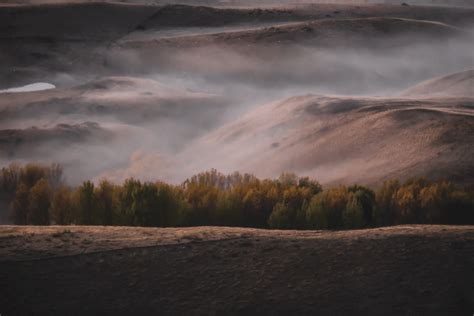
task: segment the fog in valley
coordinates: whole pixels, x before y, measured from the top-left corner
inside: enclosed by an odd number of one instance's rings
[[[474,69],[474,48],[472,20],[474,9],[396,6],[395,13],[378,6],[337,5],[282,7],[259,9],[216,9],[179,6],[156,7],[136,6],[133,12],[117,21],[102,21],[100,11],[119,10],[121,5],[107,5],[94,12],[104,25],[98,33],[75,18],[77,12],[89,10],[88,5],[78,4],[78,8],[56,7],[57,13],[71,15],[71,24],[56,32],[45,19],[37,30],[28,29],[27,18],[41,7],[29,6],[4,8],[15,12],[19,18],[8,20],[3,31],[3,77],[0,88],[0,164],[37,162],[45,164],[58,163],[64,166],[67,183],[77,184],[87,179],[99,180],[105,178],[118,182],[130,177],[179,183],[196,172],[216,168],[223,172],[242,171],[273,178],[285,170],[311,176],[327,183],[362,181],[377,183],[384,175],[350,177],[354,170],[370,171],[366,164],[368,157],[379,157],[378,165],[391,165],[390,154],[367,144],[368,135],[356,134],[370,126],[347,127],[364,112],[375,115],[364,107],[389,105],[395,107],[420,107],[422,102],[402,93],[422,81]],[[472,73],[440,88],[442,98],[445,86],[468,84],[458,94],[463,100],[444,102],[430,100],[432,107],[472,107]],[[390,131],[369,142],[392,142],[411,155],[422,147],[407,147],[390,137],[407,131],[390,116],[384,127]],[[359,146],[339,147],[329,130],[337,132],[341,141],[347,137]],[[450,129],[444,118],[439,121],[435,138]],[[328,104],[340,104],[339,110],[316,113],[313,109],[325,108]],[[404,173],[395,168],[392,173],[404,177]],[[209,18],[223,15],[223,20]],[[427,94],[417,98],[430,99]]]

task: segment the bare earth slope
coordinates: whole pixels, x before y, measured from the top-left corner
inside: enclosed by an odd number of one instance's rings
[[[5,226],[0,228],[0,283],[5,290],[0,297],[3,314],[75,314],[117,313],[202,314],[322,314],[343,314],[398,315],[402,314],[457,315],[471,314],[474,307],[474,231],[473,227],[431,226],[406,226],[341,232],[305,231],[276,231],[236,228],[201,227],[182,229],[103,227],[23,227]]]

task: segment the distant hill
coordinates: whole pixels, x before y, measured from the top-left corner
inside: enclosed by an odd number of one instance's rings
[[[430,97],[439,96],[462,97],[474,97],[474,70],[469,70],[428,80],[416,85],[406,91],[401,95],[413,97]]]

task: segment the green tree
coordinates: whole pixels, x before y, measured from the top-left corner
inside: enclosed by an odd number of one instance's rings
[[[353,193],[355,200],[356,198],[358,203],[362,209],[363,213],[363,221],[362,226],[370,226],[375,224],[375,192],[368,188],[363,186],[357,185],[352,186],[348,187],[348,192]]]
[[[453,184],[447,181],[438,181],[422,189],[419,194],[420,206],[422,210],[423,218],[423,222],[428,223],[462,224],[470,224],[474,223],[474,209],[473,196],[469,196],[468,191],[458,188]]]
[[[180,213],[183,206],[185,204],[182,197],[179,193],[179,190],[168,184],[161,182],[156,182],[155,185],[157,189],[157,203],[159,206],[159,210],[155,215],[153,220],[156,226],[171,226],[178,222],[178,214]]]
[[[274,205],[269,205],[266,201],[266,192],[258,187],[251,187],[247,189],[243,198],[243,212],[244,226],[255,227],[265,227],[267,223],[269,217],[272,212]]]
[[[96,210],[97,212],[97,206],[96,199],[94,193],[94,184],[90,181],[84,181],[82,185],[78,187],[77,191],[78,199],[78,209],[79,223],[83,225],[91,225],[98,224]]]
[[[377,191],[375,195],[375,211],[374,220],[377,225],[385,226],[394,224],[395,218],[395,207],[394,203],[395,195],[399,188],[400,188],[400,184],[398,180],[389,180],[384,182],[382,185]]]
[[[350,229],[355,228],[360,228],[365,226],[366,224],[364,213],[364,209],[361,197],[357,197],[357,193],[350,193],[347,204],[344,210],[342,215],[344,228]]]
[[[329,207],[327,204],[327,200],[323,191],[322,193],[318,194],[312,198],[310,202],[306,211],[306,221],[308,228],[315,229],[329,229],[329,217],[328,213],[329,211]]]
[[[26,164],[21,170],[20,177],[20,181],[26,185],[29,188],[33,187],[40,179],[47,179],[47,168],[43,166],[35,164]]]
[[[61,165],[57,164],[52,164],[47,170],[46,174],[48,182],[49,183],[51,188],[54,190],[58,188],[63,185],[63,170]]]
[[[294,227],[294,223],[296,212],[292,207],[282,202],[280,202],[275,205],[271,214],[268,220],[268,223],[271,228],[285,229],[289,229]]]
[[[65,225],[73,223],[75,214],[74,209],[74,203],[71,190],[67,187],[61,186],[54,192],[50,208],[50,216],[52,220],[56,224],[61,225]]]
[[[289,187],[296,186],[298,183],[298,179],[297,175],[293,173],[284,172],[279,176],[278,180],[280,184],[284,187]]]
[[[303,188],[308,188],[311,194],[314,195],[318,194],[318,193],[322,192],[322,187],[319,182],[308,177],[303,177],[298,179],[298,187]]]
[[[342,215],[347,205],[349,193],[346,187],[339,187],[337,188],[332,188],[326,191],[321,192],[312,198],[307,210],[307,222],[309,227],[319,229],[338,229],[343,227]]]
[[[159,202],[158,197],[158,192],[157,188],[153,183],[149,183],[145,182],[138,188],[134,191],[132,195],[133,199],[132,206],[132,212],[135,216],[134,224],[141,226],[162,226],[162,221]]]
[[[112,225],[115,212],[114,208],[117,207],[117,203],[115,200],[114,187],[111,183],[106,180],[101,180],[98,187],[95,192],[97,203],[97,208],[100,219],[100,224],[105,225]]]
[[[1,168],[0,181],[0,197],[5,198],[13,197],[14,196],[20,181],[21,166],[17,164],[12,163],[7,167]]]
[[[190,209],[186,216],[185,223],[190,226],[205,225],[211,225],[216,219],[216,210],[218,197],[220,190],[217,186],[213,185],[214,180],[210,179],[206,179],[196,183],[191,183],[186,187],[185,192],[186,201],[190,205]]]
[[[243,210],[243,202],[242,191],[240,187],[227,191],[219,193],[216,209],[216,225],[235,226],[242,226],[244,222],[242,208]]]
[[[13,222],[18,225],[27,225],[27,216],[29,209],[29,190],[27,186],[23,183],[21,183],[16,190],[14,199],[11,205],[12,214]]]
[[[140,181],[132,178],[126,180],[120,188],[117,188],[118,207],[116,208],[115,223],[119,225],[134,225],[138,222],[137,218],[137,214],[135,214],[135,207],[133,207],[134,200],[137,193],[140,189],[142,185]]]
[[[51,190],[48,183],[46,179],[40,179],[30,190],[28,200],[29,203],[27,216],[27,220],[29,224],[38,225],[49,225],[49,211],[51,200]]]

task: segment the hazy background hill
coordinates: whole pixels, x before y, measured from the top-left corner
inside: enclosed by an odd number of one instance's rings
[[[0,67],[0,90],[38,82],[53,84],[57,88],[43,91],[18,93],[0,93],[0,162],[4,165],[14,162],[62,163],[69,182],[76,183],[89,178],[98,179],[105,176],[118,181],[130,176],[151,180],[160,179],[178,182],[203,169],[218,168],[227,173],[238,169],[271,178],[286,170],[318,178],[325,184],[358,182],[376,185],[388,177],[405,178],[412,175],[449,178],[463,183],[472,181],[472,70],[474,63],[473,8],[454,6],[420,6],[395,4],[323,3],[273,5],[231,6],[158,5],[148,3],[60,2],[53,3],[0,6],[0,44],[3,63]]]

